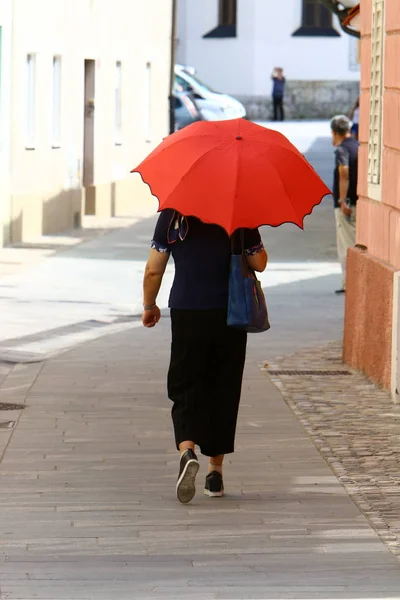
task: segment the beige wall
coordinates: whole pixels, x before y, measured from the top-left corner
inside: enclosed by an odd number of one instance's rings
[[[1,0],[0,5],[1,48],[0,51],[0,248],[4,243],[8,243],[8,225],[10,218],[10,109],[11,97],[10,93],[11,77],[11,56],[12,8],[12,0]]]
[[[92,211],[102,215],[136,212],[134,207],[148,198],[148,188],[137,184],[129,172],[168,132],[168,106],[171,12],[171,2],[164,0],[63,0],[13,0],[13,19],[11,105],[11,241],[25,240],[71,227],[77,220],[86,196],[81,188],[83,161],[84,59],[96,60],[95,122],[94,129],[94,187],[88,191]],[[36,131],[34,149],[26,149],[26,56],[30,53],[36,54]],[[53,58],[56,54],[62,57],[62,128],[60,148],[52,148],[52,92]],[[115,145],[115,93],[116,61],[122,62],[122,145]],[[151,63],[151,137],[146,130],[147,63]]]

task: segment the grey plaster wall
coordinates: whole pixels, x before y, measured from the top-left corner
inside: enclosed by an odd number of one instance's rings
[[[328,119],[339,113],[348,113],[359,93],[359,81],[288,81],[286,86],[285,101],[285,117],[289,119]],[[272,102],[270,94],[263,96],[243,96],[237,97],[246,107],[248,119],[256,120],[270,120],[272,115]]]

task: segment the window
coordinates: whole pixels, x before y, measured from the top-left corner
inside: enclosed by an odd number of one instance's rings
[[[223,38],[236,37],[237,33],[237,0],[218,0],[217,14],[218,26],[203,36],[203,38]]]
[[[302,24],[304,27],[308,27],[327,28],[332,27],[332,13],[324,6],[317,0],[303,0],[302,15]]]
[[[147,62],[146,67],[146,73],[145,96],[146,105],[145,110],[145,138],[147,142],[151,142],[151,113],[152,93],[151,70],[151,62]]]
[[[187,81],[180,76],[175,74],[175,78],[174,80],[176,89],[180,92],[185,91],[191,91],[192,89],[188,81]]]
[[[340,35],[333,27],[332,21],[333,17],[331,11],[323,5],[321,4],[320,0],[302,0],[302,20],[301,27],[293,33],[293,36],[312,37],[339,37]]]
[[[384,0],[372,0],[372,7],[371,53],[371,79],[370,102],[369,136],[368,155],[368,170],[369,194],[373,199],[380,199],[381,167],[382,143],[382,101],[383,87],[382,78],[383,64],[384,34]]]
[[[36,54],[28,54],[26,58],[26,130],[25,135],[26,139],[25,146],[28,149],[35,149],[36,119]]]
[[[120,61],[117,61],[115,67],[115,109],[115,121],[114,125],[115,129],[115,145],[122,145],[122,65]]]
[[[52,91],[53,95],[52,108],[52,148],[58,148],[61,146],[61,106],[62,90],[61,67],[61,56],[53,56],[53,68]]]

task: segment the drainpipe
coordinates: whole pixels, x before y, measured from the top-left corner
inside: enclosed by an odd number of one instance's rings
[[[176,44],[177,40],[176,36],[177,14],[177,8],[178,0],[172,0],[172,8],[171,31],[171,39],[170,58],[171,62],[170,67],[170,78],[169,101],[169,132],[170,134],[174,133],[175,129],[175,115],[174,98],[173,94],[174,86],[175,73],[174,72],[176,49]]]
[[[355,30],[348,26],[348,23],[346,23],[346,19],[353,11],[355,7],[349,8],[340,8],[340,5],[344,5],[338,0],[320,0],[321,4],[325,6],[329,10],[333,13],[339,18],[339,22],[341,27],[344,32],[353,37],[360,38],[360,32]],[[356,5],[356,2],[353,3]]]

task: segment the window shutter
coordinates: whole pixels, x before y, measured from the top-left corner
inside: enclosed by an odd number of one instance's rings
[[[372,184],[380,184],[381,174],[382,134],[382,119],[383,69],[384,29],[384,0],[372,0],[372,9],[371,54],[371,79],[370,102],[369,140],[368,155],[368,181]]]

